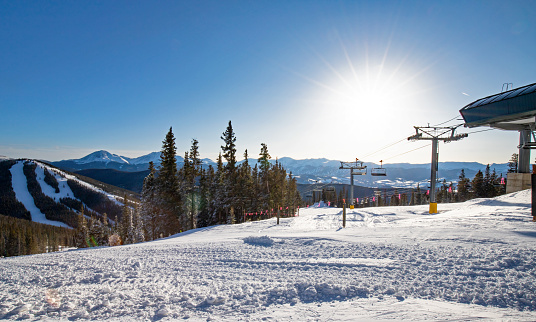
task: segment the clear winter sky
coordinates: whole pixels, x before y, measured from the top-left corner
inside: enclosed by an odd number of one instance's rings
[[[415,133],[412,126],[434,125],[456,117],[460,108],[477,99],[500,92],[503,83],[514,83],[514,88],[536,82],[536,1],[308,1],[0,1],[0,155],[55,160],[78,158],[100,149],[133,158],[159,149],[171,125],[176,136],[179,156],[189,149],[193,137],[199,140],[201,156],[215,159],[222,143],[220,137],[231,119],[236,135],[239,155],[247,148],[251,157],[258,157],[261,142],[267,143],[272,157],[321,158],[349,161],[358,158],[368,161],[430,163],[431,147],[400,155],[428,142],[403,142],[374,155],[368,154]],[[440,161],[507,162],[518,143],[518,133],[494,130],[474,134],[459,142],[440,145]],[[455,120],[445,125],[461,123]]]

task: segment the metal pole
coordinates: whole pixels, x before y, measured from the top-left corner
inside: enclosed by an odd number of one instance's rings
[[[533,218],[533,222],[536,222],[536,174],[533,172],[531,175],[532,193],[532,210],[531,210]]]
[[[350,196],[350,205],[353,205],[354,203],[354,176],[353,169],[350,169],[351,179]]]
[[[519,154],[518,173],[530,173],[530,149],[522,147],[526,144],[524,143],[529,143],[530,141],[531,130],[524,129],[526,130],[520,130],[519,132],[520,136],[519,141]]]
[[[343,228],[345,227],[346,223],[346,205],[347,204],[343,203]]]
[[[432,141],[432,150],[431,173],[431,179],[430,196],[430,200],[429,213],[432,214],[437,213],[436,190],[436,183],[437,179],[436,178],[438,167],[438,139],[434,138]]]

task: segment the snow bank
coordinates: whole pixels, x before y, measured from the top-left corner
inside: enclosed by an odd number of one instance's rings
[[[244,238],[244,243],[251,244],[249,245],[268,246],[272,246],[274,242],[270,237],[266,236],[254,237],[256,236],[251,236]]]

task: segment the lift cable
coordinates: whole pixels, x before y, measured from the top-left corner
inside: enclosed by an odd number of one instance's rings
[[[467,134],[472,134],[476,133],[489,131],[494,130],[495,130],[494,128],[490,128],[488,129],[480,130],[472,132],[468,132]]]
[[[428,144],[427,144],[423,146],[407,151],[393,156],[387,157],[389,158],[385,158],[382,160],[386,160],[394,158],[399,156],[402,155],[418,150],[429,146],[432,144],[430,143]]]
[[[366,158],[367,157],[375,154],[386,149],[404,141],[407,141],[407,136],[404,137],[404,138],[395,142],[389,144],[375,151],[370,153],[363,156],[362,157],[362,158]]]
[[[460,118],[460,115],[456,115],[456,116],[452,118],[447,121],[434,125],[432,126],[434,127],[442,125],[452,121],[458,118],[459,116]]]

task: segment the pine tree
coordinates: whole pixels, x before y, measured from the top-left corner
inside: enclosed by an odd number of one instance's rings
[[[270,172],[271,165],[269,161],[271,157],[268,151],[268,147],[265,143],[261,143],[261,152],[259,153],[258,166],[259,172],[260,194],[260,198],[262,201],[261,208],[270,208],[274,206],[271,204],[270,181]]]
[[[475,175],[471,183],[472,188],[475,198],[480,198],[485,197],[484,182],[484,177],[483,172],[479,170]]]
[[[470,199],[470,194],[469,190],[470,186],[470,182],[468,178],[466,178],[465,173],[463,168],[460,173],[457,188],[457,194],[459,203],[467,200]]]
[[[251,168],[249,165],[249,155],[246,149],[244,155],[244,160],[238,169],[238,177],[237,181],[238,187],[238,208],[240,216],[239,215],[240,221],[244,221],[244,215],[251,207],[252,200],[257,197],[253,195],[253,181]]]
[[[237,182],[236,159],[236,144],[235,146],[236,138],[230,120],[228,126],[220,138],[225,142],[221,147],[226,162],[224,176],[224,207],[227,213],[227,223],[232,224],[236,222],[235,213],[235,208],[237,205]]]
[[[231,121],[229,121],[226,131],[222,134],[221,138],[224,142],[226,144],[221,147],[224,159],[228,162],[225,166],[227,172],[233,172],[236,168],[236,144],[235,146],[236,139],[235,134],[232,127]]]
[[[484,196],[488,198],[491,198],[496,196],[495,186],[494,185],[495,183],[490,170],[490,166],[489,163],[486,167],[484,175],[483,188],[484,192]]]
[[[84,214],[84,207],[82,206],[80,211],[78,215],[78,219],[76,231],[76,246],[79,248],[83,248],[88,247],[89,237],[89,232],[88,228],[87,221]]]
[[[146,236],[148,240],[153,240],[158,238],[163,231],[160,226],[162,222],[159,219],[160,212],[158,211],[157,202],[156,170],[152,161],[149,164],[149,174],[144,180],[141,197],[140,217],[145,224],[145,228],[147,233]]]
[[[518,167],[519,155],[516,153],[514,153],[508,163],[508,173],[517,173]]]
[[[101,232],[100,222],[93,216],[91,216],[89,222],[88,226],[89,236],[89,243],[90,247],[102,246],[103,245],[98,243],[99,236]]]
[[[169,235],[179,232],[182,228],[180,224],[181,204],[179,186],[180,188],[177,172],[176,153],[175,138],[171,127],[163,143],[161,154],[161,164],[159,168],[159,174],[157,178],[158,194],[158,203],[159,211],[161,213],[163,235]]]
[[[212,201],[212,219],[211,221],[217,224],[222,224],[226,222],[223,217],[224,201],[225,196],[224,177],[224,169],[221,152],[217,160],[217,168],[213,179],[211,184],[214,195]]]
[[[133,221],[133,225],[134,229],[133,236],[133,242],[136,243],[145,242],[144,224],[137,206],[134,208]]]
[[[214,178],[214,169],[210,164],[207,170],[201,169],[201,174],[199,182],[200,201],[199,204],[199,212],[197,218],[197,227],[205,227],[211,225],[212,223],[210,219],[210,206],[212,202],[212,196],[211,185]]]
[[[124,197],[124,202],[119,232],[120,237],[124,244],[131,244],[135,242],[134,237],[134,227],[132,210],[129,204],[129,201],[126,195]]]
[[[186,152],[185,155],[184,165],[182,171],[183,172],[182,193],[184,201],[183,204],[183,213],[186,215],[184,219],[183,227],[190,229],[196,228],[196,221],[199,210],[198,208],[199,204],[199,188],[196,184],[196,180],[201,173],[201,160],[199,159],[198,144],[197,140],[193,138],[190,153]]]

